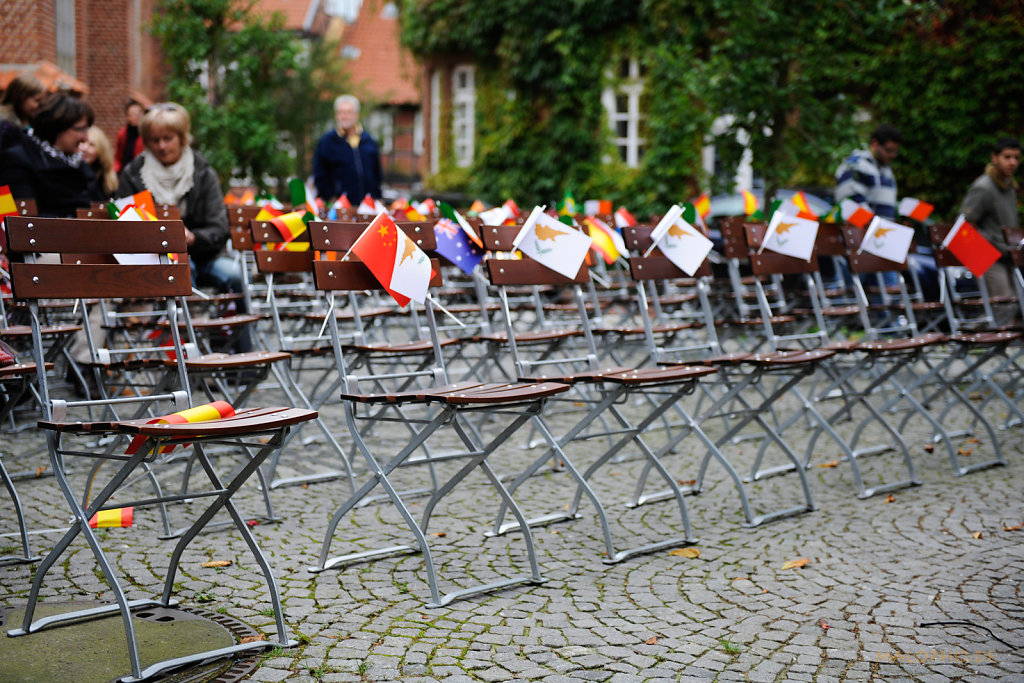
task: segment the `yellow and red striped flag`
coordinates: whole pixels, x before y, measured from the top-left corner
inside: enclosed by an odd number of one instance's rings
[[[693,202],[693,206],[702,219],[706,219],[711,209],[711,204],[710,197],[706,194],[702,194]]]
[[[233,416],[235,412],[232,406],[224,401],[215,401],[147,421],[147,424],[175,424],[194,423],[221,419]],[[148,437],[141,435],[136,435],[126,450],[126,456],[135,454]],[[173,450],[174,444],[164,446],[161,453],[168,453]]]
[[[817,220],[820,218],[810,208],[805,193],[802,191],[798,191],[792,196],[791,200],[795,206],[800,210],[796,216],[810,220]]]
[[[628,252],[622,236],[613,228],[599,218],[591,216],[584,218],[583,222],[587,226],[588,232],[593,241],[590,247],[599,253],[610,266],[621,256],[625,256]]]
[[[89,519],[89,526],[92,528],[125,528],[133,526],[133,507],[125,507],[98,511]]]
[[[307,228],[307,223],[306,216],[310,214],[304,210],[299,210],[277,216],[268,221],[278,230],[284,241],[276,248],[279,250],[286,250],[288,244],[293,242],[300,235],[306,232]]]
[[[755,213],[759,208],[759,203],[755,195],[747,190],[741,190],[741,194],[743,198],[744,214],[749,216]]]
[[[18,213],[17,207],[11,191],[8,185],[0,186],[0,221],[7,215],[17,215]]]

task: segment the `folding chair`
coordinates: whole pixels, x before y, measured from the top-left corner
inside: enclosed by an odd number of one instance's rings
[[[200,422],[183,422],[172,416],[154,420],[167,405],[176,410],[189,407],[188,384],[178,320],[181,298],[191,293],[188,264],[170,264],[165,253],[185,250],[184,228],[180,222],[104,222],[67,219],[16,218],[7,220],[11,249],[24,254],[27,262],[12,264],[13,296],[29,302],[36,365],[42,367],[44,351],[40,336],[40,302],[52,298],[84,296],[103,298],[119,296],[164,297],[179,377],[185,390],[172,394],[68,402],[51,396],[45,372],[38,374],[43,417],[38,426],[44,430],[55,478],[75,520],[70,528],[41,562],[30,591],[22,628],[11,629],[7,635],[24,636],[72,620],[121,613],[132,672],[120,680],[141,680],[181,666],[250,650],[295,644],[288,639],[277,585],[268,563],[231,498],[273,450],[279,447],[292,426],[315,417],[315,411],[284,408],[246,409],[230,417]],[[187,546],[220,509],[226,511],[255,558],[268,588],[277,626],[277,640],[247,643],[171,658],[142,668],[131,610],[150,605],[170,606],[178,565]],[[89,521],[100,510],[122,507],[155,505],[185,500],[211,500],[176,544],[171,556],[162,594],[159,600],[129,600]],[[85,539],[117,603],[33,620],[44,578],[80,535]],[[166,449],[191,444],[195,457],[211,486],[112,505],[108,501],[143,464],[156,461]],[[113,464],[116,470],[87,504],[79,501],[67,465],[70,458],[86,458]],[[112,243],[124,254],[159,254],[158,263],[123,265],[115,263],[36,264],[34,253],[108,254]],[[215,444],[240,448],[245,454],[242,465],[224,482],[205,447]],[[133,405],[143,419],[84,421],[77,418],[89,409],[122,410]],[[124,456],[115,453],[117,446],[96,444],[98,437],[122,446],[131,441]]]
[[[16,363],[0,367],[0,422],[5,421],[24,396],[30,393],[31,386],[36,374],[36,363]],[[0,556],[0,563],[17,562],[32,562],[38,560],[40,556],[34,556],[30,550],[29,537],[22,506],[12,478],[4,465],[3,459],[4,453],[0,450],[0,478],[7,490],[13,506],[23,551],[21,555]],[[47,370],[52,370],[53,364],[47,364]]]
[[[871,390],[887,385],[886,398],[875,406],[883,414],[900,408],[906,412],[897,429],[902,434],[910,419],[917,415],[923,418],[932,429],[934,441],[945,445],[954,474],[958,476],[980,469],[1006,464],[994,426],[977,405],[964,391],[983,365],[1020,337],[1020,333],[1002,332],[944,335],[940,333],[919,334],[915,316],[902,274],[908,267],[907,263],[897,264],[859,249],[865,232],[853,227],[845,227],[843,231],[851,270],[856,274],[877,274],[889,271],[894,272],[899,304],[887,320],[875,322],[869,314],[868,296],[859,277],[854,280],[866,337],[859,347],[872,352],[879,373]],[[994,454],[992,459],[965,465],[960,462],[961,452],[952,442],[952,438],[972,434],[979,424],[988,435]],[[1010,410],[1020,411],[1002,391],[996,391],[997,397]],[[967,418],[967,425],[956,428],[951,424],[953,418]],[[942,408],[932,409],[940,401]]]
[[[525,518],[492,468],[488,458],[527,422],[538,420],[546,399],[569,389],[558,383],[490,383],[470,382],[448,384],[431,304],[424,311],[434,352],[434,365],[421,371],[388,373],[390,378],[354,374],[346,358],[332,304],[325,317],[343,387],[341,396],[347,424],[357,451],[364,457],[370,473],[368,480],[336,510],[327,529],[318,562],[310,571],[319,572],[342,564],[410,551],[422,553],[432,598],[427,607],[443,606],[454,600],[523,583],[542,583],[533,538]],[[437,569],[426,530],[438,502],[479,467],[494,490],[519,521],[528,557],[529,572],[441,594]],[[400,545],[330,557],[331,545],[340,522],[364,500],[379,484],[414,536],[413,545]],[[436,489],[425,506],[421,523],[415,519],[393,477],[424,444],[444,427],[449,427],[466,450],[435,455],[435,461],[461,461],[465,464]],[[333,305],[337,293],[383,289],[362,262],[321,260],[313,264],[316,285]],[[367,418],[378,423],[385,408],[395,408],[393,421],[402,424],[410,434],[402,446],[392,436],[385,448],[390,457],[386,461],[375,453],[359,422]],[[350,238],[327,222],[312,231],[313,248],[323,251],[334,250]],[[479,417],[502,423],[484,435],[472,424]],[[379,391],[384,381],[398,381],[403,391]],[[361,390],[368,380],[372,392]],[[440,273],[439,264],[434,260],[434,272]]]

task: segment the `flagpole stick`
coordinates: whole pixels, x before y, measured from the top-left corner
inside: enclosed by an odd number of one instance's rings
[[[317,338],[318,339],[322,336],[330,318],[333,314],[335,303],[333,295],[330,300],[330,304],[324,318],[324,321],[318,333]]]
[[[643,254],[644,258],[648,257],[657,245],[657,242],[653,242]]]
[[[608,280],[600,276],[591,270],[590,275],[591,279],[595,281],[603,287],[607,288],[611,288],[611,282]]]
[[[463,323],[435,299],[433,296],[428,294],[426,297],[433,305],[444,313],[448,317],[465,330],[467,326]]]

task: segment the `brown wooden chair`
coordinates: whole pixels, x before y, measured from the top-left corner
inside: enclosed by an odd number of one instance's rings
[[[15,297],[28,302],[35,340],[41,325],[39,303],[48,299],[70,297],[140,297],[162,302],[166,307],[176,368],[183,390],[171,393],[72,402],[53,394],[45,372],[38,374],[43,417],[39,425],[45,436],[55,477],[75,521],[40,564],[32,584],[22,626],[7,632],[12,636],[28,636],[52,625],[102,614],[121,613],[132,678],[150,678],[168,669],[250,650],[295,644],[287,635],[278,589],[270,565],[231,498],[284,439],[291,428],[316,416],[316,411],[287,408],[252,408],[238,411],[234,416],[199,422],[162,423],[154,418],[190,407],[191,401],[184,350],[177,319],[191,286],[188,264],[168,262],[167,252],[185,251],[185,233],[180,221],[123,222],[21,217],[7,220],[11,250],[25,255],[26,262],[13,264],[11,275]],[[274,639],[172,657],[142,668],[131,610],[150,605],[170,606],[177,571],[184,549],[220,510],[228,512],[236,531],[247,543],[268,587],[278,635]],[[118,573],[103,551],[102,541],[88,523],[95,513],[109,508],[160,505],[185,499],[209,501],[177,542],[171,554],[162,594],[158,600],[128,600]],[[114,601],[111,605],[34,620],[43,582],[77,537],[85,537]],[[166,448],[189,445],[209,483],[201,487],[186,478],[183,492],[168,495],[157,489],[155,495],[132,501],[121,500],[132,492],[122,487],[141,468],[160,459]],[[145,254],[154,262],[141,264],[99,263],[36,263],[34,253],[108,254],[113,243],[122,254]],[[78,493],[66,461],[76,458],[109,463],[106,482]],[[224,478],[206,450],[211,444],[232,445],[244,455],[238,468]],[[32,351],[38,368],[43,365],[44,347],[36,342]],[[96,447],[97,436],[114,440],[110,445]],[[138,419],[121,419],[118,414],[134,410]],[[118,445],[128,448],[124,455],[113,455]]]

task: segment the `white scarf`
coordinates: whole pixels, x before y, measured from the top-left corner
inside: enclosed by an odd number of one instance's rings
[[[191,147],[185,147],[179,160],[173,164],[165,166],[147,149],[142,152],[144,161],[140,169],[140,173],[143,183],[151,192],[156,203],[176,205],[184,213],[185,209],[184,196],[192,189],[194,180],[194,155]]]

